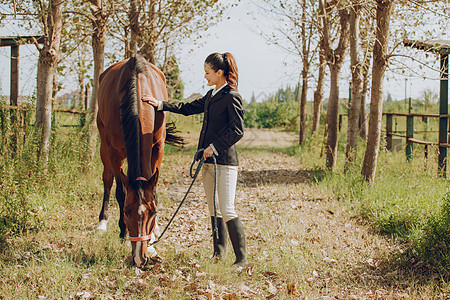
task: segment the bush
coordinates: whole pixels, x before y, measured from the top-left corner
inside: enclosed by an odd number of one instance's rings
[[[34,128],[31,124],[31,120],[34,116],[34,109],[29,107],[21,111],[20,117],[22,121],[24,134],[19,136],[16,145],[13,141],[15,131],[11,125],[10,110],[0,107],[0,125],[2,133],[2,153],[0,160],[0,250],[2,242],[8,237],[22,234],[30,230],[39,229],[44,208],[52,203],[53,194],[69,193],[71,189],[77,189],[77,184],[67,184],[67,182],[76,182],[85,162],[83,160],[87,151],[84,146],[84,136],[80,134],[80,127],[60,127],[54,120],[50,149],[50,156],[46,172],[43,168],[43,162],[38,159]],[[73,118],[72,122],[78,122],[78,118]],[[62,122],[66,125],[71,120]]]
[[[269,100],[261,103],[253,102],[247,105],[244,116],[244,122],[246,127],[251,128],[271,128],[284,127],[288,130],[295,130],[298,126],[298,110],[296,102],[280,102]]]
[[[429,217],[423,229],[423,234],[417,242],[417,253],[420,259],[436,268],[441,273],[446,276],[450,276],[450,192],[448,192],[444,198],[444,203],[441,208],[441,211],[437,214]]]

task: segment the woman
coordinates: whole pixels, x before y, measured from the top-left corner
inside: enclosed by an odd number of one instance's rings
[[[204,64],[205,76],[209,86],[215,86],[215,88],[207,92],[206,96],[188,103],[179,103],[159,101],[151,97],[143,97],[142,101],[147,101],[159,110],[168,111],[185,115],[204,113],[203,124],[198,144],[198,149],[204,149],[203,154],[205,161],[202,172],[203,178],[203,183],[213,230],[213,243],[214,249],[213,258],[215,262],[226,257],[226,240],[227,227],[236,258],[233,266],[240,267],[245,267],[247,263],[245,245],[245,236],[242,223],[235,211],[234,205],[238,168],[238,158],[235,144],[243,137],[243,118],[244,110],[241,95],[237,92],[238,80],[238,72],[234,57],[229,53],[213,53],[207,57]],[[212,158],[213,153],[216,157],[217,163],[217,190],[216,197],[218,237],[214,233],[214,166]]]

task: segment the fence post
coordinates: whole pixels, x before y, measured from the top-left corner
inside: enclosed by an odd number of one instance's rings
[[[393,123],[393,115],[391,114],[386,114],[386,136],[387,150],[393,151],[392,139]]]
[[[407,123],[406,136],[407,140],[406,151],[406,157],[408,161],[412,161],[413,144],[410,140],[410,138],[413,138],[414,134],[414,117],[410,115],[408,115],[407,118]]]
[[[448,117],[443,115],[448,115],[448,81],[449,63],[449,59],[448,54],[440,54],[440,106],[439,129],[439,144],[446,144],[448,140],[448,134],[447,130],[448,122]],[[440,176],[446,177],[447,169],[447,147],[444,145],[439,145],[438,170]]]
[[[18,131],[19,113],[18,105],[19,105],[18,99],[19,87],[18,80],[19,82],[19,46],[14,44],[11,48],[11,58],[10,65],[11,67],[10,72],[11,76],[10,89],[10,105],[16,107],[10,110],[11,118],[12,131],[13,135],[11,138],[11,145],[10,143],[13,159],[16,155],[18,144],[19,135]]]

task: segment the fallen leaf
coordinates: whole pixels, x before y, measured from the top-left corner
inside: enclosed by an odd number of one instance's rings
[[[195,277],[198,278],[205,277],[207,275],[206,272],[203,272],[197,271]]]
[[[252,263],[250,263],[246,265],[246,271],[249,276],[252,276],[254,269],[254,264]]]
[[[265,283],[268,287],[268,292],[271,294],[276,294],[278,293],[278,289],[271,283],[273,282],[267,281]]]
[[[185,291],[192,291],[197,290],[198,286],[198,284],[194,282],[192,283],[191,283],[187,285],[182,289]]]
[[[223,297],[223,299],[228,300],[238,300],[236,293],[231,293],[233,294],[225,294]]]
[[[278,274],[274,272],[268,271],[267,271],[262,274],[266,277],[273,278],[278,277]]]
[[[250,298],[254,297],[256,294],[256,292],[246,285],[242,283],[239,287],[240,293],[243,296]]]
[[[295,295],[296,293],[296,287],[294,283],[289,284],[287,285],[287,289],[288,295]]]
[[[75,299],[79,300],[82,299],[88,299],[92,296],[91,295],[89,291],[81,291],[83,292],[79,292],[75,295]]]
[[[202,294],[206,297],[207,297],[208,300],[212,300],[213,298],[213,294],[209,292]]]
[[[299,246],[299,241],[295,240],[296,239],[291,239],[291,241],[290,241],[293,246]]]
[[[329,263],[337,263],[337,260],[326,257],[323,259],[324,262]]]

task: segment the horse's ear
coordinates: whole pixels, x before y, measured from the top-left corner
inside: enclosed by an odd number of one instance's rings
[[[156,170],[154,174],[152,176],[148,181],[149,186],[155,187],[157,183],[159,176],[159,170],[157,167]]]

